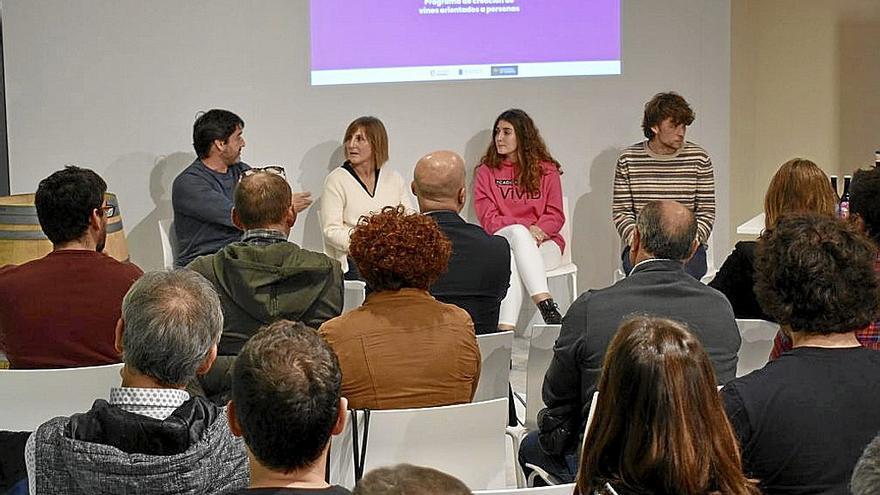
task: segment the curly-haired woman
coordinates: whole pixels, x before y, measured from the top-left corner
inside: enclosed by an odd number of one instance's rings
[[[324,323],[319,330],[338,355],[343,374],[342,392],[352,408],[389,409],[427,407],[471,402],[478,383],[481,359],[471,319],[465,311],[455,306],[438,302],[428,293],[428,289],[446,268],[451,254],[451,244],[428,216],[407,213],[402,206],[385,208],[379,213],[362,218],[352,232],[349,254],[372,290],[362,306]]]
[[[876,246],[853,224],[815,213],[784,215],[763,233],[756,251],[756,294],[761,307],[778,322],[791,339],[792,349],[761,369],[727,383],[721,392],[729,418],[742,447],[743,465],[747,475],[759,479],[762,492],[768,494],[849,493],[849,481],[854,466],[865,447],[880,430],[880,382],[874,378],[880,375],[880,353],[861,346],[854,332],[869,325],[878,314],[878,283],[874,269]]]
[[[561,324],[561,316],[548,288],[546,270],[559,266],[565,243],[560,233],[564,220],[560,164],[552,158],[532,119],[523,110],[511,109],[498,116],[493,127],[494,137],[476,170],[474,190],[474,204],[480,223],[487,232],[506,238],[511,246],[512,257],[510,286],[501,305],[498,327],[503,330],[513,329],[516,325],[522,301],[522,288],[523,284],[540,311],[545,322],[549,324]]]

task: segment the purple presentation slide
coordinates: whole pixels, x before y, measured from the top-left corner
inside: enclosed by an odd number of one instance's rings
[[[576,75],[583,73],[620,74],[620,0],[312,0],[310,4],[311,28],[311,64],[313,84],[335,84],[405,80],[462,79],[499,76],[528,77],[547,75]],[[316,74],[335,75],[329,82],[316,81]]]

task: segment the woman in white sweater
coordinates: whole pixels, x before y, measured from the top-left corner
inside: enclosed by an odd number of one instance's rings
[[[382,168],[388,159],[388,137],[383,123],[375,117],[365,116],[351,122],[345,132],[344,143],[346,162],[327,176],[321,200],[320,216],[326,253],[341,263],[347,279],[359,279],[356,269],[347,258],[351,232],[362,215],[380,211],[385,206],[395,206],[401,204],[408,210],[413,210],[405,182],[397,172]]]

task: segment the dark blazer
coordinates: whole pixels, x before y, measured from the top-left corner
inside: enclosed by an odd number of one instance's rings
[[[559,415],[569,416],[568,429],[575,437],[583,430],[593,393],[596,389],[606,350],[623,319],[632,314],[648,314],[665,317],[685,323],[701,342],[713,364],[719,385],[734,379],[741,339],[730,304],[722,294],[688,275],[680,262],[669,260],[651,260],[636,266],[628,277],[607,288],[585,292],[572,305],[563,319],[560,335],[554,347],[554,354],[543,383],[543,399],[548,408],[541,414],[548,417],[547,425],[560,422]],[[542,446],[550,432],[544,422],[539,419]],[[573,438],[568,438],[560,444],[577,445]]]
[[[465,310],[472,318],[477,335],[497,332],[500,302],[506,296],[510,278],[510,250],[508,242],[502,237],[487,234],[482,227],[468,223],[455,212],[444,210],[425,213],[435,220],[440,228],[453,245],[453,252],[448,265],[448,269],[430,289],[430,293],[439,301],[457,306]]]
[[[708,285],[723,293],[732,305],[736,318],[742,318],[761,319],[773,321],[769,316],[764,313],[758,302],[754,291],[755,273],[754,269],[756,241],[742,241],[736,243],[734,250],[727,258],[713,279]]]

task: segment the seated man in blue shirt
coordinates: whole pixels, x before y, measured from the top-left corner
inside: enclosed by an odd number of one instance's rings
[[[198,256],[214,253],[224,246],[241,238],[242,232],[232,222],[233,192],[244,171],[251,167],[240,161],[242,150],[246,144],[243,135],[244,121],[234,113],[220,109],[212,109],[199,116],[193,125],[193,145],[198,158],[175,178],[172,188],[172,205],[174,212],[174,231],[177,247],[175,266],[185,266]],[[294,206],[297,212],[301,211],[311,205],[310,192],[294,193]]]

